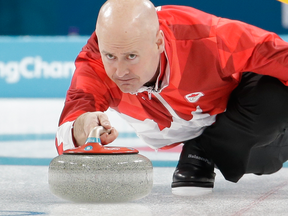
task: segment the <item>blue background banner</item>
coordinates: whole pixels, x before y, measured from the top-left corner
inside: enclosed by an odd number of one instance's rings
[[[67,37],[30,37],[0,37],[0,87],[1,85],[0,97],[18,97],[23,98],[27,97],[32,98],[38,97],[61,98],[65,97],[66,92],[69,86],[75,68],[74,61],[81,49],[85,44],[88,38],[85,36],[79,36],[75,37],[71,36]]]
[[[75,67],[74,62],[76,57],[88,40],[88,36],[72,36],[38,37],[35,36],[31,37],[0,37],[0,83],[1,89],[0,94],[0,98],[64,98],[67,90],[70,84]],[[283,40],[288,40],[288,36],[282,36]]]

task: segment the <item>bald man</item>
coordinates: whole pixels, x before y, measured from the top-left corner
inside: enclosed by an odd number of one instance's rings
[[[91,129],[99,125],[112,130],[100,136],[102,144],[108,144],[115,140],[118,134],[117,130],[111,126],[107,115],[103,113],[109,108],[116,110],[135,130],[138,136],[154,149],[167,148],[183,143],[183,147],[177,167],[173,175],[172,192],[177,195],[199,195],[211,192],[215,181],[214,166],[217,166],[227,180],[237,182],[245,173],[268,174],[278,171],[288,158],[288,86],[288,44],[275,34],[241,22],[217,17],[190,7],[182,6],[164,6],[155,8],[149,0],[108,0],[101,8],[97,20],[96,29],[76,59],[76,69],[69,89],[57,132],[56,144],[59,155],[65,150],[83,145]]]

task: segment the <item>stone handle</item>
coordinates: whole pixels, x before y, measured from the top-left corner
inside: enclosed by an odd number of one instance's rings
[[[111,131],[111,129],[106,129],[102,126],[97,126],[93,128],[90,132],[88,137],[86,141],[86,143],[91,142],[95,143],[99,143],[101,142],[100,137],[103,133],[110,133]]]

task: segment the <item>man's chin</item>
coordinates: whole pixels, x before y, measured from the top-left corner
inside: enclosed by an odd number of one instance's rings
[[[139,89],[129,88],[124,88],[126,87],[122,88],[124,87],[119,87],[122,92],[124,93],[128,93],[133,94],[137,93],[137,90]]]

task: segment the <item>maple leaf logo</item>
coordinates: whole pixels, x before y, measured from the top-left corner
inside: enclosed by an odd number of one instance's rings
[[[196,93],[191,93],[186,95],[185,97],[188,102],[193,103],[197,102],[198,101],[200,97],[204,96],[205,95],[201,92],[194,92]]]

